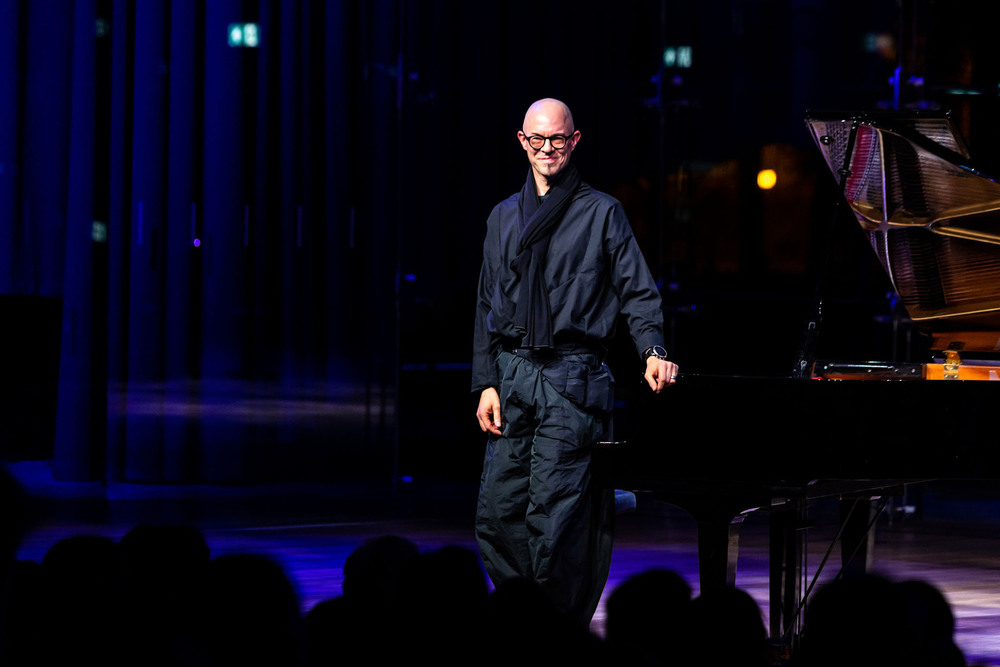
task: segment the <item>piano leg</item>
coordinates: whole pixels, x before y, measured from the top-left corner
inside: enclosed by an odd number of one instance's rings
[[[841,523],[843,527],[841,542],[842,575],[865,574],[869,572],[872,564],[874,540],[874,523],[878,513],[876,499],[869,496],[843,497],[839,503]]]
[[[655,493],[654,499],[683,509],[696,521],[698,531],[699,584],[701,591],[735,585],[739,546],[739,535],[742,524],[746,517],[758,508],[747,508],[745,504],[725,499],[710,499],[706,502],[694,504],[690,503],[690,497],[683,494]]]
[[[699,583],[702,591],[735,585],[739,546],[739,531],[747,514],[739,514],[735,516],[710,516],[697,519],[698,533]]]
[[[772,639],[784,642],[793,640],[798,634],[801,623],[800,601],[802,597],[802,581],[806,520],[804,504],[796,502],[772,508],[769,517],[769,632]]]

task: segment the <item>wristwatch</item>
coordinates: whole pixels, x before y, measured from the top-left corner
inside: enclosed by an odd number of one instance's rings
[[[644,362],[647,359],[651,356],[666,361],[667,360],[667,352],[661,345],[655,345],[648,348],[643,352],[642,358]]]

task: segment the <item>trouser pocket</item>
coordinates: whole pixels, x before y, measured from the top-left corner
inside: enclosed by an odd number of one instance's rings
[[[614,397],[614,378],[605,364],[599,362],[595,365],[573,360],[561,360],[546,365],[543,370],[543,376],[550,382],[554,389],[578,407],[589,412],[610,413],[613,407]]]

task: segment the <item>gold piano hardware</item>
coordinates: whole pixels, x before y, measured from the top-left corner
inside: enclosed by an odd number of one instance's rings
[[[995,366],[962,364],[952,366],[946,363],[926,363],[925,368],[925,379],[932,380],[992,381],[1000,380],[1000,365]]]
[[[961,364],[961,360],[957,350],[947,350],[945,353],[945,361],[942,367],[943,379],[948,380],[955,380],[959,379],[959,369]]]

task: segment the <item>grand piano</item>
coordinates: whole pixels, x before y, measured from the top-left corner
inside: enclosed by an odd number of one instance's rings
[[[802,563],[807,509],[820,499],[836,499],[841,509],[839,533],[841,571],[864,570],[870,565],[873,525],[886,500],[919,483],[995,476],[1000,467],[1000,439],[994,415],[1000,396],[1000,354],[1000,182],[975,165],[947,113],[810,113],[805,124],[841,189],[840,206],[847,206],[868,239],[910,318],[931,340],[929,357],[920,363],[815,360],[815,341],[822,324],[822,290],[818,290],[816,311],[805,324],[798,357],[787,377],[717,377],[683,373],[677,386],[655,398],[645,411],[656,416],[629,441],[603,444],[597,453],[598,468],[612,487],[642,492],[688,511],[698,523],[700,589],[735,583],[740,523],[752,512],[767,512],[770,524],[770,631],[772,639],[794,646],[810,588]],[[670,418],[669,438],[652,430]],[[833,214],[830,224],[842,224],[847,215]]]

